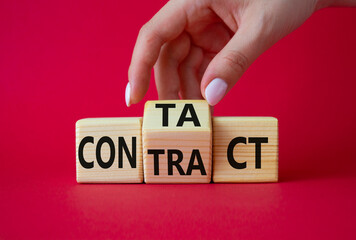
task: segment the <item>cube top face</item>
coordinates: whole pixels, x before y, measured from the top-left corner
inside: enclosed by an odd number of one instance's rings
[[[81,119],[76,122],[76,128],[93,126],[100,127],[112,127],[116,125],[121,126],[133,126],[137,127],[137,125],[142,123],[142,118],[140,117],[129,117],[111,118],[107,117],[109,118],[89,118]]]
[[[213,118],[213,122],[215,120],[216,123],[221,124],[219,123],[232,124],[236,126],[236,127],[240,126],[244,127],[245,126],[261,125],[265,125],[267,124],[269,126],[278,127],[278,119],[273,117],[238,117],[228,116],[220,117],[218,116]]]
[[[90,118],[77,121],[76,126],[76,160],[77,182],[82,183],[143,183],[142,149],[141,132],[142,118],[136,117],[131,118]]]
[[[206,101],[198,100],[173,100],[171,101],[151,101],[146,103],[143,122],[142,139],[143,137],[143,152],[144,178],[146,183],[210,183],[212,166],[211,157],[212,149],[211,145],[212,141],[212,135],[210,109]]]
[[[278,119],[271,117],[213,117],[213,182],[274,182],[278,181]]]
[[[206,131],[211,129],[211,123],[210,108],[208,104],[205,100],[165,100],[163,101],[147,101],[145,105],[144,114],[143,125],[142,127],[143,131],[148,130],[160,130],[163,128],[170,131]]]

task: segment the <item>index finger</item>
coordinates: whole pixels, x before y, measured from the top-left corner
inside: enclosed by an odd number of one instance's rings
[[[129,83],[128,87],[130,88],[129,92],[129,96],[125,96],[128,100],[128,106],[132,103],[138,103],[144,96],[148,90],[151,71],[158,58],[161,48],[163,44],[174,39],[180,35],[183,31],[187,22],[186,13],[183,5],[185,1],[170,1],[147,23],[141,28],[135,45],[129,69]]]

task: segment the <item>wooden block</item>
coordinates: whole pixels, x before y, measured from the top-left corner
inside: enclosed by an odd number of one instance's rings
[[[76,171],[78,183],[143,183],[142,153],[141,132],[142,118],[99,118],[83,119],[76,122]]]
[[[142,131],[143,143],[143,152],[144,178],[146,183],[209,183],[211,180],[211,154],[212,134],[210,108],[206,101],[200,100],[171,100],[169,101],[148,101],[145,106]]]
[[[278,182],[278,119],[270,117],[213,117],[213,182]]]

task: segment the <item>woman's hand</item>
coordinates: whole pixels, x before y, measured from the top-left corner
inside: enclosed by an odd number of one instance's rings
[[[315,11],[319,8],[333,4],[329,1],[305,0],[171,0],[147,23],[141,29],[134,50],[129,71],[129,83],[126,89],[126,101],[127,105],[138,103],[144,96],[148,89],[152,66],[154,67],[157,90],[160,99],[198,99],[205,98],[211,106],[218,103],[234,85],[255,59],[276,42],[297,28]]]

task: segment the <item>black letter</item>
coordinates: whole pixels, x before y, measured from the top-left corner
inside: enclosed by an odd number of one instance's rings
[[[195,111],[193,104],[185,104],[185,105],[182,112],[179,120],[177,124],[177,128],[179,126],[183,126],[183,123],[186,121],[193,121],[195,127],[199,127],[201,126]],[[191,117],[186,117],[188,110],[190,111]]]
[[[203,164],[199,150],[200,149],[193,149],[189,164],[187,171],[187,175],[191,175],[193,169],[200,169],[201,173],[201,175],[207,175]],[[194,161],[195,157],[196,156],[198,163],[198,165],[194,165]]]
[[[114,161],[115,155],[115,147],[113,142],[112,139],[106,136],[100,138],[96,148],[96,155],[97,161],[100,167],[105,169],[110,168]],[[110,148],[110,157],[107,163],[103,162],[102,158],[101,157],[101,148],[103,143],[105,143],[105,142],[109,144]]]
[[[124,137],[119,137],[119,153],[118,160],[119,168],[123,168],[123,148],[125,151],[125,153],[129,162],[131,166],[131,168],[136,168],[136,137],[132,137],[132,156],[130,153],[126,143]]]
[[[176,106],[176,104],[156,104],[155,107],[158,108],[162,108],[163,110],[162,117],[163,115],[162,122],[162,126],[168,126],[168,109],[171,108],[175,108]]]
[[[167,155],[168,153],[168,175],[173,175],[173,165],[176,167],[180,175],[185,175],[184,171],[180,165],[179,164],[183,159],[183,154],[180,150],[174,149],[169,149]],[[173,161],[173,154],[177,155],[177,160],[175,161]]]
[[[78,154],[78,156],[81,166],[87,169],[93,168],[94,164],[93,162],[88,163],[88,162],[85,161],[83,152],[85,144],[89,142],[92,143],[94,143],[94,138],[92,136],[88,136],[83,138],[79,145]]]
[[[255,167],[256,169],[260,169],[261,167],[261,143],[268,143],[268,138],[266,137],[250,137],[249,139],[249,143],[255,143]]]
[[[233,168],[239,169],[243,169],[246,168],[246,162],[242,163],[239,163],[235,161],[233,154],[234,148],[238,143],[242,143],[246,144],[246,138],[244,137],[235,137],[230,143],[227,150],[227,154],[228,160],[230,164]]]
[[[159,175],[159,154],[164,154],[164,149],[148,149],[147,152],[149,154],[154,154],[154,175]]]

